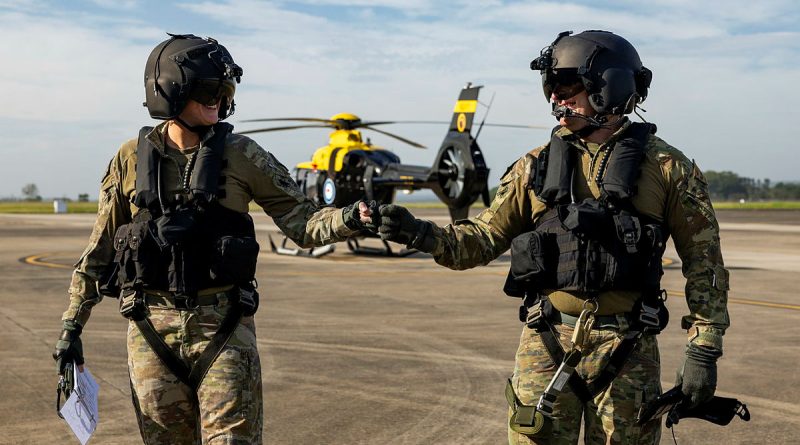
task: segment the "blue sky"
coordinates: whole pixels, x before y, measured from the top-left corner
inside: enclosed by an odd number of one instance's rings
[[[19,196],[23,184],[34,182],[44,197],[96,195],[101,175],[120,143],[135,136],[140,126],[153,124],[142,105],[144,61],[152,48],[164,38],[167,31],[215,37],[229,49],[245,72],[237,94],[237,113],[229,120],[239,129],[249,128],[241,119],[286,116],[328,117],[339,112],[353,112],[367,120],[416,119],[447,120],[460,87],[468,81],[485,85],[482,100],[496,94],[489,122],[554,125],[536,73],[528,70],[529,61],[562,30],[607,29],[629,38],[655,76],[644,116],[659,125],[659,134],[699,163],[703,169],[730,170],[749,177],[799,181],[796,138],[790,132],[798,120],[800,65],[800,8],[795,1],[618,1],[602,2],[355,0],[157,2],[146,0],[44,1],[0,0],[1,80],[7,105],[1,108],[0,133],[6,137],[1,152],[8,161],[0,163],[0,197]],[[495,183],[508,164],[547,139],[546,130],[485,129],[479,139],[492,172],[490,182]],[[259,134],[253,138],[289,166],[307,159],[327,138],[324,130]],[[445,127],[400,125],[386,128],[431,147],[427,152],[406,147],[378,134],[370,135],[373,142],[395,150],[405,162],[424,165],[431,161],[445,131]]]

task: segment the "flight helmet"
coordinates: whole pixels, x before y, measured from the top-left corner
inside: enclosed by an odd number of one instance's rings
[[[587,92],[590,104],[600,116],[628,114],[632,112],[637,104],[645,101],[652,78],[652,72],[643,65],[635,48],[625,39],[609,31],[589,30],[573,35],[571,31],[561,32],[553,43],[541,50],[540,55],[530,63],[530,68],[541,72],[544,95],[549,101],[553,92],[559,84],[566,85],[581,83]]]
[[[220,101],[218,113],[221,120],[233,114],[235,107],[233,99],[236,86],[240,81],[243,71],[241,67],[234,63],[232,56],[225,47],[212,38],[203,38],[190,34],[167,34],[171,37],[155,47],[148,58],[145,69],[144,80],[146,99],[144,104],[147,108],[151,117],[155,119],[174,119],[181,113],[190,99],[210,106]]]

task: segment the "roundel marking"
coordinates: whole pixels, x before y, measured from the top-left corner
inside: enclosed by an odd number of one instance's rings
[[[326,205],[330,205],[334,202],[336,194],[336,187],[334,182],[331,178],[327,178],[323,185],[323,199]]]
[[[463,132],[466,128],[467,122],[466,115],[463,113],[459,113],[458,117],[457,118],[457,129],[459,132]]]

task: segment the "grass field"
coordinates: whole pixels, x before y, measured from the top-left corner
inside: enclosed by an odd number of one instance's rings
[[[713,207],[717,210],[800,210],[800,201],[765,201],[763,202],[748,202],[744,203],[734,202],[715,202]],[[0,213],[41,214],[54,212],[53,203],[49,202],[0,202]],[[97,202],[68,202],[68,213],[97,213]],[[422,209],[445,208],[444,204],[440,202],[407,202],[401,204],[410,208]],[[251,211],[256,211],[260,210],[258,206],[253,203],[250,206]]]
[[[18,213],[31,214],[54,213],[54,206],[52,201],[34,202],[36,201],[17,201],[13,202],[0,202],[0,213]],[[97,213],[97,202],[67,202],[68,213]]]
[[[800,210],[800,201],[763,201],[761,202],[747,202],[743,203],[735,202],[714,202],[713,205],[716,210]]]

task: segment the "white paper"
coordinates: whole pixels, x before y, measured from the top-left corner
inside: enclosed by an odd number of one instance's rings
[[[86,366],[83,372],[79,372],[76,365],[74,371],[75,379],[75,385],[70,396],[66,401],[60,411],[61,414],[81,443],[85,445],[95,430],[98,422],[98,407],[97,403],[99,387]]]

